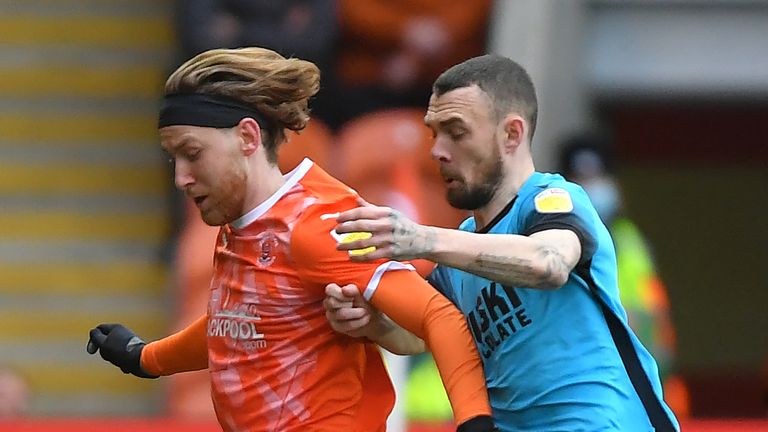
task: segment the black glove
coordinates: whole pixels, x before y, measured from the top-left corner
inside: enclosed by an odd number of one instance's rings
[[[133,332],[129,329],[119,324],[101,324],[90,331],[90,337],[87,346],[87,352],[94,355],[98,350],[102,358],[108,361],[118,367],[125,373],[129,373],[142,378],[156,378],[158,377],[147,373],[141,368],[141,353],[146,343]]]
[[[491,417],[489,416],[479,416],[469,419],[457,427],[457,432],[499,432],[499,429],[495,425]]]

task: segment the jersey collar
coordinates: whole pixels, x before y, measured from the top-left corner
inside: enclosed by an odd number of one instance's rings
[[[483,227],[475,231],[476,233],[485,234],[487,233],[500,221],[509,213],[517,199],[518,195],[515,195],[495,217],[487,224]]]
[[[545,174],[538,172],[534,172],[523,184],[518,192],[502,210],[487,224],[483,227],[474,231],[477,233],[487,233],[497,224],[510,212],[519,196],[527,196],[538,187],[547,182]]]
[[[281,198],[302,179],[314,164],[309,158],[304,158],[298,166],[291,171],[283,175],[285,182],[279,189],[268,198],[256,207],[234,221],[230,222],[230,227],[234,229],[242,229],[251,224],[273,207],[276,202]]]

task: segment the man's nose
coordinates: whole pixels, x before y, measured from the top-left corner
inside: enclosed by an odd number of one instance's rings
[[[432,146],[430,153],[433,160],[443,162],[447,162],[449,159],[449,154],[447,151],[442,139],[436,138]]]
[[[183,190],[188,186],[194,182],[194,178],[192,175],[191,170],[188,163],[182,160],[177,160],[175,164],[174,172],[174,176],[175,184],[178,189]]]

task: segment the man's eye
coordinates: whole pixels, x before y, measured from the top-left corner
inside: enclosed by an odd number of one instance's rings
[[[456,140],[461,139],[467,133],[464,131],[454,131],[448,134],[450,135],[451,139]]]
[[[198,151],[194,151],[187,154],[187,159],[190,161],[194,161],[198,159],[199,159],[201,151],[197,150]]]

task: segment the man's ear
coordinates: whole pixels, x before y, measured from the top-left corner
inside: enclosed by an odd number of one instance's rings
[[[525,141],[525,139],[527,132],[527,124],[523,118],[519,115],[514,113],[511,113],[505,117],[503,121],[505,149],[510,150],[514,150]]]
[[[237,124],[238,134],[241,139],[241,148],[245,155],[252,155],[262,144],[262,138],[261,129],[258,123],[253,118],[245,117]]]

